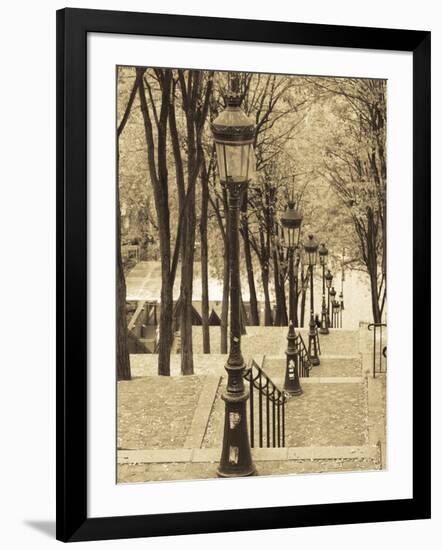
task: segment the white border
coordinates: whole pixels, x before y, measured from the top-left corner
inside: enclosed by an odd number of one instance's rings
[[[88,516],[93,517],[220,509],[408,498],[412,496],[412,305],[412,55],[407,53],[226,42],[93,34],[88,36],[88,239],[88,327]],[[150,483],[135,485],[115,485],[115,301],[114,253],[115,215],[115,68],[116,64],[207,68],[299,74],[333,75],[388,78],[388,257],[389,297],[388,450],[389,468],[387,472],[289,476],[245,479]]]

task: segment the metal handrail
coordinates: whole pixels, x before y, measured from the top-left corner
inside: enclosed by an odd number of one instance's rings
[[[383,346],[383,327],[387,327],[387,323],[371,323],[368,325],[368,329],[370,332],[372,327],[374,328],[373,333],[373,346],[372,350],[373,354],[373,378],[376,378],[376,373],[381,374],[386,373],[387,367],[387,345]],[[379,331],[379,341],[377,347],[377,334]]]
[[[321,351],[320,344],[319,333],[317,325],[315,328],[315,338],[317,351],[318,355],[321,355]]]
[[[264,356],[260,367],[253,358],[250,362],[249,366],[244,373],[244,379],[249,382],[249,406],[250,438],[251,448],[255,447],[255,397],[257,397],[257,401],[258,411],[257,415],[258,433],[258,447],[285,447],[285,405],[287,401],[287,397],[285,393],[279,389],[265,372],[262,367],[266,358]],[[257,396],[254,394],[257,389]]]
[[[304,377],[309,377],[309,373],[312,368],[311,360],[306,346],[301,334],[299,332],[296,337],[295,344],[297,348],[299,359],[299,376]]]

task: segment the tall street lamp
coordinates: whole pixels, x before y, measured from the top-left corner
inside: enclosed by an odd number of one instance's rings
[[[330,314],[330,290],[332,286],[333,276],[333,275],[329,269],[328,269],[326,275],[325,273],[325,277],[327,292],[327,325],[329,329],[331,327]]]
[[[308,241],[304,245],[304,250],[307,263],[308,263],[310,275],[310,311],[309,334],[308,336],[309,340],[308,351],[311,363],[313,366],[317,366],[321,363],[318,356],[317,335],[317,329],[314,317],[314,297],[313,276],[314,268],[317,262],[318,243],[314,239],[313,235],[309,235]]]
[[[249,394],[245,387],[243,378],[245,365],[241,350],[240,292],[239,251],[239,211],[242,192],[247,186],[254,169],[254,157],[253,144],[255,136],[255,126],[251,118],[246,115],[241,107],[242,98],[239,89],[239,79],[236,74],[230,81],[230,90],[225,99],[226,109],[212,122],[212,130],[216,147],[217,162],[220,179],[228,192],[229,216],[230,278],[230,351],[226,366],[227,376],[227,388],[222,397],[225,402],[225,415],[222,454],[217,473],[221,477],[236,477],[252,475],[257,471],[252,460],[247,424],[246,405]]]
[[[323,335],[329,334],[327,319],[327,308],[325,294],[325,267],[327,262],[328,250],[323,242],[321,244],[318,250],[319,257],[322,268],[322,296],[321,319],[321,325],[318,333],[325,334]]]
[[[284,390],[291,395],[301,395],[302,391],[299,380],[298,361],[298,354],[295,344],[296,338],[294,328],[295,320],[297,316],[297,275],[299,264],[299,254],[297,254],[301,226],[303,218],[302,213],[295,209],[295,204],[293,200],[289,200],[287,209],[280,215],[280,221],[287,235],[287,239],[283,241],[288,250],[289,272],[289,332],[287,337],[288,343],[286,354],[286,371],[284,385]],[[294,272],[295,254],[296,256],[296,278]]]

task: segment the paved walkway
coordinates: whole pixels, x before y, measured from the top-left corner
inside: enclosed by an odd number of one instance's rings
[[[119,420],[118,427],[118,478],[120,482],[133,482],[169,479],[201,479],[215,477],[222,439],[225,406],[221,396],[225,388],[225,364],[227,356],[219,354],[195,354],[195,375],[184,377],[180,375],[180,355],[172,356],[170,377],[157,377],[157,355],[131,355],[131,363],[134,380],[118,383]],[[385,378],[368,379],[362,371],[360,358],[357,353],[360,338],[356,331],[334,331],[329,336],[321,337],[322,352],[321,365],[312,369],[310,378],[301,379],[304,395],[289,399],[286,408],[286,447],[278,449],[254,449],[253,454],[260,475],[355,470],[371,470],[385,467]],[[281,354],[269,355],[265,358],[264,369],[276,384],[282,387],[285,370],[285,360],[282,354],[286,344],[281,339],[287,328],[270,327],[274,348],[278,347]],[[269,345],[262,341],[262,327],[250,327],[249,349],[254,345],[256,362],[260,365],[263,357],[258,353]]]

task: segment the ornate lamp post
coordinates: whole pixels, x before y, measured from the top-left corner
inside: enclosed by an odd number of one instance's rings
[[[333,276],[330,270],[328,269],[326,274],[325,275],[325,279],[327,291],[327,325],[330,329],[331,324],[330,323],[330,289],[332,284],[333,278]]]
[[[339,301],[334,299],[332,302],[333,320],[333,324],[334,328],[342,328],[342,326],[340,323],[340,305]]]
[[[288,240],[284,241],[288,249],[289,273],[289,332],[287,337],[288,343],[286,354],[286,370],[284,386],[284,390],[291,395],[301,395],[302,391],[299,380],[298,361],[298,355],[295,343],[296,337],[294,328],[295,320],[297,316],[297,277],[299,262],[299,255],[297,254],[300,232],[303,216],[295,207],[294,201],[290,200],[286,209],[280,217],[281,224],[286,231]],[[295,254],[296,256],[296,278],[294,272]]]
[[[336,300],[335,299],[336,295],[336,291],[334,287],[331,287],[330,291],[329,289],[329,296],[331,304],[332,310],[331,324],[331,328],[337,328],[336,325],[334,317],[335,307],[334,303],[335,305]]]
[[[297,306],[296,301],[297,293],[294,264],[296,258],[296,279],[297,276],[299,257],[296,252],[298,247],[301,226],[303,218],[302,213],[295,209],[295,204],[293,200],[289,200],[287,209],[280,215],[280,221],[285,231],[287,238],[283,241],[288,250],[289,274],[289,320],[295,325],[295,321]]]
[[[341,286],[341,291],[339,295],[339,306],[340,324],[340,328],[342,328],[342,313],[344,309],[344,299],[342,287]]]
[[[249,396],[244,384],[243,376],[245,368],[244,360],[241,351],[239,244],[239,211],[242,192],[246,187],[254,170],[254,158],[253,145],[255,134],[255,127],[253,122],[240,107],[242,99],[239,90],[239,80],[236,74],[231,80],[231,89],[225,100],[226,108],[212,123],[212,130],[216,147],[217,160],[220,179],[228,191],[229,211],[230,280],[230,351],[226,366],[227,376],[227,389],[222,397],[225,402],[225,416],[223,442],[221,458],[217,474],[222,477],[235,477],[253,475],[256,470],[252,460],[246,414],[246,402]]]
[[[317,366],[321,363],[318,356],[317,341],[317,329],[314,317],[314,298],[313,275],[314,268],[317,262],[318,243],[314,239],[313,235],[309,235],[308,241],[304,245],[304,250],[307,263],[308,263],[310,275],[310,307],[309,338],[308,353],[309,351],[310,360],[313,366]]]
[[[325,334],[329,334],[327,319],[327,308],[325,294],[325,267],[327,262],[328,250],[323,242],[321,244],[318,250],[319,257],[322,268],[322,296],[321,319],[321,325],[318,333]]]
[[[299,357],[296,342],[296,336],[294,327],[291,320],[289,323],[289,330],[287,338],[288,343],[286,352],[286,369],[284,385],[284,391],[292,396],[302,395],[303,391],[300,384],[299,377]]]

